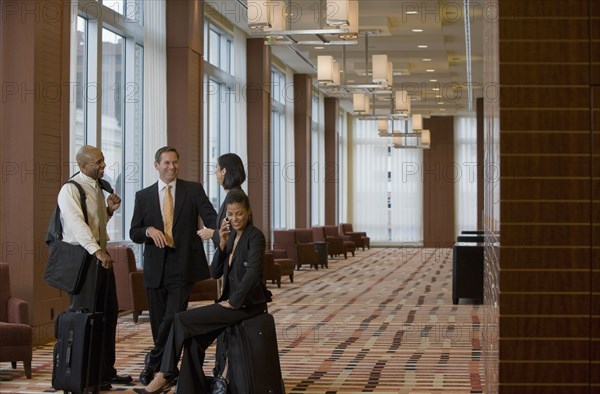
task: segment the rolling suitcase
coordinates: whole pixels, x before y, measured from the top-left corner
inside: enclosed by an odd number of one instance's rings
[[[231,394],[285,394],[285,388],[281,373],[274,318],[270,313],[264,313],[243,321],[237,325],[227,328],[223,336],[223,340],[228,362],[228,369],[227,376],[229,383],[228,387]]]
[[[52,387],[56,389],[74,393],[99,392],[100,386],[100,375],[102,362],[103,344],[104,313],[98,312],[93,308],[92,312],[85,310],[68,310],[58,315],[55,324],[55,334],[57,341],[54,348],[53,357]],[[96,279],[99,274],[99,263],[96,259]]]

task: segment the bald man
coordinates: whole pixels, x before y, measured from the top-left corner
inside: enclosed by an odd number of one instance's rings
[[[61,220],[63,227],[63,241],[80,245],[86,249],[89,254],[99,260],[101,264],[99,271],[98,285],[96,301],[96,311],[104,311],[106,318],[104,332],[104,347],[103,363],[101,369],[101,390],[107,390],[111,389],[111,383],[124,384],[131,382],[132,378],[128,375],[118,375],[114,367],[116,326],[118,315],[115,278],[112,268],[112,259],[106,250],[108,239],[106,227],[115,210],[119,208],[121,201],[120,197],[113,193],[104,198],[104,193],[100,187],[98,180],[103,177],[105,167],[104,156],[98,148],[87,145],[80,148],[77,153],[76,158],[80,171],[71,178],[82,187],[86,194],[87,216],[88,220],[86,224],[82,209],[80,194],[76,186],[70,183],[65,183],[60,190],[58,197],[58,203],[61,213]],[[71,296],[71,306],[76,309],[93,309],[96,274],[94,259],[90,258],[90,262],[80,293]]]

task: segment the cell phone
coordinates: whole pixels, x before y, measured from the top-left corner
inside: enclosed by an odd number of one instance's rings
[[[227,225],[226,226],[226,231],[231,231],[231,226],[229,222],[229,220],[226,216],[225,220]]]

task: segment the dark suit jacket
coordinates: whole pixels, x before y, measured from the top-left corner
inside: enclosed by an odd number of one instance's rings
[[[263,233],[253,225],[248,224],[241,236],[234,254],[231,266],[227,263],[231,254],[235,237],[235,231],[231,232],[225,251],[221,251],[217,246],[211,265],[211,276],[216,279],[223,277],[223,289],[222,294],[218,301],[228,300],[231,305],[237,309],[242,307],[264,303],[271,301],[270,293],[264,284],[263,277],[263,263],[265,251],[265,239]]]
[[[174,208],[173,236],[175,245],[176,257],[182,281],[193,282],[209,278],[208,264],[202,240],[196,233],[199,227],[197,218],[201,217],[206,227],[215,227],[216,213],[201,184],[177,179]],[[158,188],[158,181],[152,185],[136,193],[134,210],[131,224],[130,237],[135,243],[144,243],[144,285],[148,288],[158,288],[161,283],[164,261],[165,250],[155,246],[153,240],[145,234],[147,227],[152,226],[163,231],[164,225],[160,207]]]

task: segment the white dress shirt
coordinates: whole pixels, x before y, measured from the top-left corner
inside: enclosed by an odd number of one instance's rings
[[[80,173],[72,178],[83,187],[86,195],[86,200],[88,220],[88,224],[85,223],[85,219],[83,214],[79,192],[76,186],[68,183],[62,186],[58,196],[58,204],[61,211],[61,221],[63,228],[63,240],[70,243],[82,245],[91,255],[101,249],[105,249],[108,235],[104,241],[101,236],[100,225],[106,229],[106,225],[109,219],[107,212],[104,194],[100,188],[96,180],[82,173]]]

